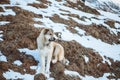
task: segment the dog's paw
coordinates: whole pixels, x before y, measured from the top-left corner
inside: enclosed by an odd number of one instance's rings
[[[54,64],[58,61],[55,59],[51,61],[53,62],[52,63]]]

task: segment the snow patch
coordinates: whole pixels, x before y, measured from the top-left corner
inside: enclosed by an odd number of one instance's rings
[[[0,5],[0,7],[2,7],[4,11],[5,12],[0,12],[0,15],[4,15],[5,16],[10,15],[15,16],[17,14],[11,9],[5,9],[5,6],[4,5]]]
[[[34,21],[41,21],[41,19],[39,18],[33,18]]]
[[[84,76],[80,76],[81,78],[81,80],[108,80],[107,76],[111,75],[109,74],[111,73],[105,73],[102,77],[96,78],[92,76],[88,76],[82,77]]]
[[[0,61],[8,62],[7,61],[6,55],[5,57],[1,52],[0,50]]]
[[[13,5],[26,5],[27,7],[27,4],[37,3],[41,3],[39,1],[35,0],[10,0],[10,4]]]
[[[77,30],[80,35],[85,35],[86,32],[78,27],[73,28],[76,30]]]
[[[42,28],[43,26],[39,24],[34,24],[34,27],[38,28]]]
[[[88,58],[85,54],[84,58],[86,63],[89,61],[89,56]]]
[[[119,23],[115,23],[115,28],[120,29],[120,24]]]
[[[38,63],[36,70],[36,74],[39,74],[40,72],[41,67],[40,64],[40,57],[39,52],[36,48],[36,50],[31,50],[27,48],[22,48],[24,49],[17,49],[21,52],[26,52],[24,53],[32,56],[33,56],[36,61],[39,61],[39,65]],[[32,66],[31,68],[33,68]],[[35,66],[34,67],[35,69]]]
[[[19,66],[23,64],[22,63],[20,60],[17,60],[12,63],[15,64]]]
[[[0,25],[5,25],[11,22],[7,21],[0,21]]]
[[[3,38],[3,34],[0,33],[0,41],[3,41],[2,36]]]
[[[117,14],[112,13],[103,11],[102,10],[98,10],[100,13],[101,14],[103,15],[101,16],[96,17],[98,18],[111,19],[111,20],[120,21],[119,15]]]
[[[0,31],[0,34],[4,32],[2,31]]]
[[[105,73],[102,77],[96,78],[92,76],[89,76],[85,75],[85,77],[81,76],[78,72],[74,71],[71,71],[66,69],[64,72],[65,74],[73,77],[78,77],[82,80],[108,80],[107,76],[111,75],[109,74],[111,73]]]
[[[30,69],[37,69],[37,66],[30,66]]]
[[[40,59],[39,53],[37,49],[35,50],[31,50],[27,48],[23,48],[21,49],[17,49],[21,52],[25,52],[25,54],[32,55],[35,59],[36,61],[40,61],[39,57]]]
[[[68,0],[73,3],[77,3],[78,0]]]
[[[93,23],[89,20],[87,19],[85,19],[85,21],[80,20],[80,19],[75,18],[71,18],[78,23],[85,25],[89,25]]]
[[[34,75],[26,74],[24,74],[24,75],[18,72],[14,72],[13,70],[10,70],[4,73],[3,74],[4,77],[8,80],[8,79],[10,80],[19,79],[17,78],[24,80],[34,80]]]
[[[72,71],[65,69],[64,73],[66,74],[64,75],[68,75],[72,77],[79,77],[80,79],[80,74],[78,72],[74,71]]]

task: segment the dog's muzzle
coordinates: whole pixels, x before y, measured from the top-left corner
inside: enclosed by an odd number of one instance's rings
[[[53,37],[48,40],[50,41],[55,41],[55,38]]]

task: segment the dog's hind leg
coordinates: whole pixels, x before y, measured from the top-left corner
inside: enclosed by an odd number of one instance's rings
[[[59,46],[55,46],[57,47],[54,47],[53,56],[52,63],[55,64],[58,60],[59,56],[58,58],[59,55],[58,54],[60,53]]]
[[[57,54],[54,54],[54,59],[52,61],[53,65],[54,64],[57,62],[58,58]]]

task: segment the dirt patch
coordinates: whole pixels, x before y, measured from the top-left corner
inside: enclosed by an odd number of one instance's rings
[[[47,4],[51,4],[51,2],[47,0],[40,0],[42,3]]]
[[[111,20],[106,20],[108,21],[104,22],[112,28],[115,28],[115,21]]]
[[[10,1],[8,0],[1,0],[0,3],[1,4],[10,4]]]
[[[93,9],[87,6],[82,2],[79,0],[75,3],[72,2],[68,0],[67,1],[66,5],[65,3],[64,5],[69,7],[83,11],[89,13],[99,15],[101,14],[95,9]]]
[[[71,18],[68,20],[61,18],[59,15],[55,14],[54,13],[53,17],[50,17],[50,19],[56,23],[62,23],[69,26],[69,27],[73,27],[77,26],[78,23],[71,19]]]
[[[44,4],[39,4],[35,3],[33,4],[28,4],[28,5],[38,8],[46,8],[49,7]]]
[[[42,18],[42,15],[38,14],[38,15],[30,11],[25,10],[20,8],[21,7],[13,6],[15,7],[7,6],[6,9],[11,9],[17,14],[21,14],[25,16],[27,18],[32,18],[37,17],[38,18]]]
[[[80,29],[82,29],[86,31],[86,35],[91,35],[96,38],[99,39],[100,39],[104,42],[111,44],[115,43],[118,44],[120,43],[119,39],[119,35],[111,34],[111,32],[105,27],[106,26],[93,24],[89,25],[83,25],[76,22],[71,18],[69,18],[69,20],[64,19],[59,16],[56,14],[54,15],[52,15],[54,16],[49,18],[56,23],[62,23],[68,25],[66,26],[68,30],[69,30],[73,33],[77,33],[78,32],[74,29],[77,25]],[[77,18],[77,15],[71,15],[73,16]],[[84,19],[86,17],[83,17],[83,21]]]
[[[55,1],[61,2],[63,0],[57,0]]]
[[[3,8],[1,6],[0,8],[0,12],[4,12]]]
[[[14,16],[10,15],[6,16],[2,15],[0,17],[0,21],[12,21],[14,18]]]
[[[111,34],[111,33],[107,28],[102,25],[101,25],[91,24],[93,25],[86,26],[78,25],[80,29],[81,28],[85,30],[87,35],[91,35],[96,38],[99,39],[100,39],[104,42],[111,44],[115,44],[113,43],[119,44],[120,43],[118,35],[113,34],[115,33]]]

